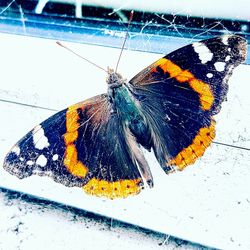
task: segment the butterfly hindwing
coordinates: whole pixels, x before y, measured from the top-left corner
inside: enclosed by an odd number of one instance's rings
[[[72,106],[65,110],[59,112],[46,120],[36,127],[15,145],[5,159],[4,168],[11,173],[21,178],[27,177],[33,175],[50,176],[56,181],[67,186],[75,186],[82,187],[87,193],[99,196],[103,196],[111,198],[122,197],[127,197],[128,195],[138,193],[142,187],[140,174],[136,166],[126,141],[122,125],[117,116],[113,113],[108,101],[106,95],[101,95]]]
[[[167,173],[175,167],[180,170],[190,164],[194,163],[205,151],[215,136],[215,122],[213,116],[220,111],[222,101],[224,100],[228,89],[227,82],[232,73],[233,69],[245,60],[246,54],[246,43],[245,39],[234,35],[226,35],[221,37],[213,38],[192,44],[179,49],[167,55],[154,63],[145,69],[129,81],[131,90],[136,98],[140,101],[141,107],[151,126],[154,137],[154,151],[158,160]]]
[[[214,136],[214,122],[208,112],[204,112],[200,107],[199,97],[186,83],[181,89],[175,79],[167,79],[169,80],[159,82],[159,83],[131,89],[136,97],[140,99],[140,105],[150,125],[153,136],[153,146],[156,157],[166,172],[172,171],[172,165],[176,165],[180,169],[184,168],[185,166],[194,162],[197,158],[203,154],[206,148],[210,143]],[[197,135],[199,139],[199,133],[203,131],[202,128],[206,129],[210,131],[210,135],[203,141],[204,145],[194,145],[188,151],[196,150],[191,158],[178,162],[178,164],[168,164],[169,160],[176,158],[176,156],[186,148],[190,147]]]

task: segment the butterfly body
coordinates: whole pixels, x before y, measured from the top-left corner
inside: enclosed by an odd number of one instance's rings
[[[145,116],[143,114],[140,108],[140,103],[133,95],[126,80],[122,79],[120,74],[116,73],[109,69],[108,84],[108,100],[109,100],[112,112],[112,115],[116,117],[119,123],[122,124],[123,135],[124,135],[126,142],[129,146],[131,154],[134,159],[134,163],[145,178],[147,182],[150,186],[153,186],[153,180],[151,172],[149,167],[142,153],[138,148],[140,144],[147,149],[150,150],[152,146],[151,137],[151,132]]]
[[[129,81],[124,80],[121,75],[108,68],[107,78],[108,90],[106,94],[102,94],[71,106],[49,118],[32,130],[15,145],[7,155],[4,162],[4,169],[20,178],[24,178],[31,175],[50,176],[56,181],[65,185],[82,187],[86,193],[109,198],[123,198],[140,192],[145,182],[153,188],[153,178],[148,164],[141,149],[143,147],[154,152],[155,156],[163,170],[167,173],[183,169],[200,158],[215,137],[215,121],[214,116],[220,111],[222,102],[225,100],[228,89],[227,82],[234,68],[244,61],[246,57],[246,42],[244,38],[233,35],[226,35],[188,45],[165,56],[147,67]]]

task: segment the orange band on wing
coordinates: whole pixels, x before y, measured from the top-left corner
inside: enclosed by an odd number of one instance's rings
[[[104,180],[99,180],[95,178],[92,178],[87,184],[83,186],[83,190],[87,193],[93,195],[101,197],[104,197],[112,199],[117,198],[125,198],[130,195],[138,194],[142,188],[139,184],[141,183],[141,179],[127,180],[122,180],[113,182],[109,182]]]
[[[79,117],[76,106],[72,106],[68,108],[66,115],[66,131],[67,131],[64,135],[64,140],[66,147],[64,162],[64,164],[67,168],[70,173],[76,176],[81,177],[85,177],[88,172],[88,168],[80,161],[79,162],[78,157],[77,150],[74,144],[78,137],[78,129],[80,125],[78,124]]]
[[[213,119],[209,127],[204,127],[199,130],[198,134],[197,134],[192,142],[192,144],[185,148],[173,159],[168,162],[167,163],[168,166],[173,165],[177,166],[178,170],[183,170],[186,166],[194,163],[197,159],[203,155],[206,149],[211,143],[215,136],[215,122]]]
[[[156,67],[160,67],[164,72],[169,74],[171,78],[175,78],[178,82],[184,83],[183,82],[189,83],[189,85],[193,90],[199,94],[200,102],[203,109],[204,110],[209,110],[211,107],[214,101],[214,97],[209,85],[206,83],[195,78],[195,77],[192,73],[187,70],[182,70],[180,67],[169,60],[165,58],[161,58],[161,59],[157,61],[154,65],[154,67],[151,72],[156,72]]]

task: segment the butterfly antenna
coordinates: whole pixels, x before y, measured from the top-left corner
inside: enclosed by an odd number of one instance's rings
[[[57,41],[56,43],[60,46],[74,54],[84,60],[98,68],[106,72],[107,73],[109,72],[100,66],[96,64],[84,57],[78,54],[72,50],[61,43],[62,42]]]
[[[116,74],[118,67],[118,66],[120,62],[121,57],[124,49],[125,45],[128,35],[131,22],[133,18],[134,11],[132,10],[130,13],[130,15],[128,23],[127,29],[123,43],[122,47],[121,48],[120,54],[116,65],[115,72]]]

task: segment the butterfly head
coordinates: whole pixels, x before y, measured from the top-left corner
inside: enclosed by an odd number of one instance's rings
[[[118,73],[116,72],[112,69],[108,67],[108,75],[106,81],[110,89],[111,88],[117,88],[123,85],[126,81],[126,80],[122,78],[122,76]]]

